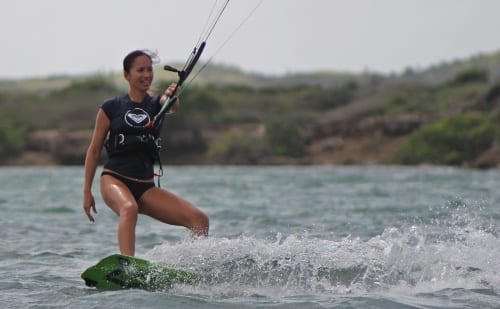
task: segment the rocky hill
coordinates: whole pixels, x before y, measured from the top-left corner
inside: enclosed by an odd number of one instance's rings
[[[236,68],[209,66],[183,94],[180,112],[168,117],[163,133],[165,149],[162,154],[166,164],[443,164],[478,167],[496,167],[500,161],[500,156],[496,146],[499,139],[500,73],[500,52],[437,65],[423,70],[406,69],[403,73],[387,75],[368,72],[360,74],[332,72],[320,72],[279,76],[267,76],[242,72]],[[3,112],[0,118],[0,162],[5,165],[44,164],[82,164],[91,133],[97,108],[104,99],[126,91],[126,85],[121,79],[121,74],[97,74],[93,76],[62,76],[43,79],[0,81],[0,106]],[[158,71],[156,88],[160,89],[174,77]]]

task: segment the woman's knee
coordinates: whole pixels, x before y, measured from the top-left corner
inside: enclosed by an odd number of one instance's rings
[[[197,220],[201,226],[209,226],[209,220],[208,216],[204,213],[200,211],[199,212],[196,217],[197,217]]]
[[[204,213],[199,210],[192,216],[191,221],[191,226],[189,227],[196,235],[201,236],[206,236],[208,235],[209,225],[209,220],[208,216]]]
[[[131,201],[130,202],[124,203],[121,206],[119,210],[119,216],[125,219],[137,220],[137,219],[139,212],[139,208],[137,204]]]

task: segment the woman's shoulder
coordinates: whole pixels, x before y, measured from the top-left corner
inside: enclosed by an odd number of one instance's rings
[[[104,100],[104,101],[101,106],[101,108],[106,114],[109,118],[112,118],[113,114],[117,113],[117,112],[122,109],[120,108],[124,103],[125,105],[128,97],[127,95],[120,95]]]
[[[103,107],[105,105],[117,105],[127,101],[128,100],[128,96],[125,94],[121,95],[105,99],[103,103],[102,102]]]
[[[116,108],[134,106],[133,102],[129,98],[128,94],[123,94],[113,97],[109,98],[105,100],[104,101],[101,106],[102,109],[107,110],[118,109]],[[143,99],[143,104],[152,105],[152,106],[159,105],[160,98],[161,96],[156,95],[154,96],[148,95]]]
[[[115,109],[128,104],[130,101],[127,94],[123,94],[125,95],[120,95],[113,97],[107,99],[102,103],[101,108],[105,110]]]

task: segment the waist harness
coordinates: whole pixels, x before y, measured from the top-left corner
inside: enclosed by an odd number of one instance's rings
[[[151,134],[133,135],[117,134],[115,135],[110,135],[104,145],[109,158],[123,153],[134,152],[149,152],[153,158],[159,165],[159,173],[155,175],[158,176],[157,183],[160,188],[160,177],[163,176],[163,170],[160,156],[161,144],[161,138],[155,136]]]

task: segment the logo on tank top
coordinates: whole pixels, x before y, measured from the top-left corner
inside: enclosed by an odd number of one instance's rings
[[[140,128],[142,127],[149,122],[150,118],[148,113],[142,109],[138,108],[134,108],[134,109],[127,111],[125,115],[125,122],[130,126],[136,128]]]

